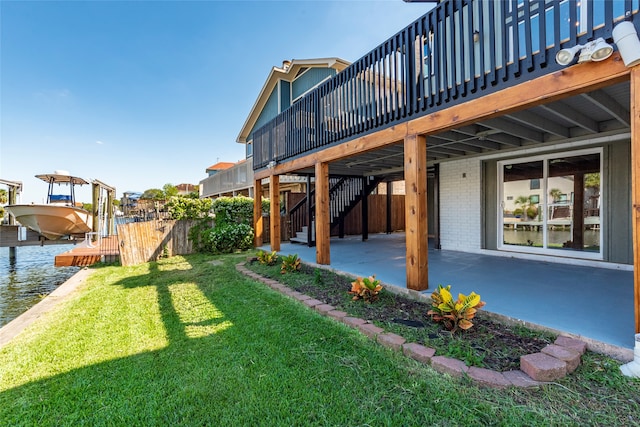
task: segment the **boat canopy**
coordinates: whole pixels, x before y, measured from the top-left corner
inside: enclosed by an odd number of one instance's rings
[[[90,183],[84,179],[79,177],[75,177],[67,174],[62,174],[53,172],[55,173],[49,174],[44,174],[36,175],[35,177],[40,179],[48,183],[52,184],[53,183],[62,184],[85,185]]]

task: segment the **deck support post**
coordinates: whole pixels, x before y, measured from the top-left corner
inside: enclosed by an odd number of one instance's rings
[[[280,200],[279,179],[279,175],[271,175],[269,184],[270,200],[270,246],[272,251],[280,251],[281,236],[280,229]]]
[[[100,193],[100,185],[94,182],[92,185],[92,232],[100,232],[99,227],[99,215]],[[97,236],[94,235],[92,238],[93,242],[97,240]]]
[[[640,334],[640,66],[631,67],[630,78],[630,93],[631,129],[631,170],[632,192],[632,218],[633,240],[634,274],[634,303],[635,325],[635,332]]]
[[[367,178],[363,176],[362,181],[362,185],[361,212],[362,234],[362,241],[368,241],[369,229],[368,224],[369,212],[368,205]]]
[[[428,289],[428,229],[427,206],[427,160],[426,137],[422,135],[409,135],[404,138],[404,168],[406,189],[405,204],[406,254],[407,288],[419,291]]]
[[[316,212],[315,217],[316,239],[316,263],[323,265],[330,265],[330,216],[329,183],[329,163],[317,162],[315,165],[315,198]]]
[[[263,236],[264,226],[262,214],[262,199],[263,195],[262,186],[262,179],[258,179],[254,181],[254,188],[253,195],[254,199],[253,214],[253,221],[255,233],[254,236],[254,247],[261,247],[263,244]]]

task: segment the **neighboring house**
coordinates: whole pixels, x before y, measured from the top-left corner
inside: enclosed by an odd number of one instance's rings
[[[268,76],[237,138],[237,142],[245,144],[246,159],[237,163],[220,162],[206,169],[208,177],[200,182],[201,189],[200,198],[210,198],[243,194],[252,197],[254,184],[252,159],[253,153],[253,131],[271,120],[297,102],[320,84],[328,80],[347,67],[349,63],[338,58],[321,58],[302,60],[285,60],[281,67],[273,67]],[[304,191],[306,184],[306,178],[293,176],[282,179],[284,191]]]
[[[221,171],[228,169],[234,166],[234,163],[228,162],[220,162],[208,167],[205,171],[209,177],[215,175]]]
[[[208,177],[200,181],[200,198],[215,198],[223,196],[230,196],[243,195],[253,197],[253,171],[251,163],[245,159],[236,163],[224,162],[220,162],[213,165],[206,169]]]
[[[279,192],[282,175],[312,176],[315,184],[314,209],[308,209],[308,222],[315,228],[316,262],[330,265],[329,246],[336,194],[334,183],[338,177],[360,183],[360,198],[376,187],[368,184],[405,179],[407,288],[424,291],[428,285],[428,235],[435,236],[434,244],[444,249],[605,267],[640,270],[640,233],[640,215],[632,214],[640,203],[640,172],[640,143],[640,47],[619,52],[629,40],[638,40],[636,33],[615,45],[613,38],[623,28],[640,29],[639,0],[614,2],[557,0],[505,2],[465,0],[445,1],[343,70],[294,100],[288,109],[268,120],[253,112],[237,140],[248,144],[248,153],[252,153],[257,202],[262,194],[262,180],[268,179],[272,200]],[[279,222],[272,212],[270,224],[271,248],[279,251]],[[255,216],[257,244],[261,244],[262,217]],[[273,84],[265,91],[280,99],[282,93]],[[529,237],[516,236],[514,227],[526,227]],[[531,215],[513,214],[519,207],[524,212],[534,204]],[[636,275],[636,298],[640,301],[640,275]],[[263,98],[259,111],[266,110]]]
[[[185,196],[191,194],[191,193],[199,191],[199,187],[197,185],[189,184],[182,183],[182,184],[175,185],[179,196]]]
[[[139,214],[139,210],[138,203],[142,194],[141,192],[125,191],[121,199],[120,207],[122,211],[124,216],[130,216]]]

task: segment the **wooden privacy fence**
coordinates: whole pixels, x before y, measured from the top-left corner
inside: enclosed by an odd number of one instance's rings
[[[188,237],[189,230],[197,222],[194,220],[155,220],[143,222],[137,222],[118,225],[118,238],[120,246],[120,258],[122,266],[128,266],[157,260],[164,256],[168,256],[189,254],[194,252],[192,244]]]

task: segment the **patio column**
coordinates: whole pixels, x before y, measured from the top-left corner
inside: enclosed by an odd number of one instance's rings
[[[427,209],[427,160],[426,137],[422,135],[411,135],[404,138],[404,149],[405,197],[406,261],[407,288],[420,291],[428,289],[428,232]]]
[[[254,201],[253,220],[255,233],[254,238],[254,246],[258,247],[262,246],[263,242],[263,236],[264,226],[262,214],[262,207],[261,202],[263,195],[261,179],[254,180],[254,189],[253,193]]]
[[[330,211],[329,188],[329,163],[317,162],[315,165],[315,197],[316,209],[315,218],[316,240],[316,263],[324,265],[330,265]]]
[[[270,246],[272,251],[280,251],[280,208],[279,197],[280,193],[279,186],[279,175],[271,175],[270,178],[269,188],[270,196]]]
[[[635,324],[635,332],[640,334],[640,66],[636,66],[630,69],[630,90],[631,94],[630,98],[631,120],[631,157],[632,205],[633,209],[632,216],[633,242],[634,270],[634,302]]]

